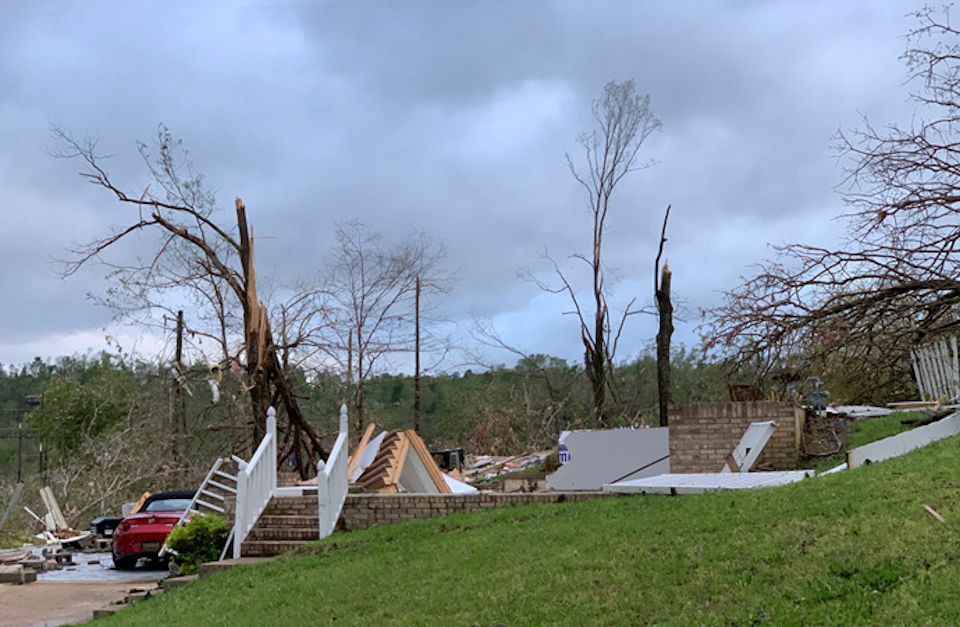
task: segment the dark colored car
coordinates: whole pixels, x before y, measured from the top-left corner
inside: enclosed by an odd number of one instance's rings
[[[111,538],[115,530],[122,520],[121,517],[100,516],[91,521],[90,531],[96,536],[100,538]]]
[[[134,568],[140,558],[157,559],[160,550],[167,536],[188,508],[194,495],[194,491],[168,491],[154,494],[148,497],[139,511],[124,518],[114,532],[112,549],[114,565],[117,569],[126,570]]]

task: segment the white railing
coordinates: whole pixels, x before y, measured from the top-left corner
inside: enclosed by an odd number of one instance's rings
[[[199,512],[197,508],[197,502],[204,488],[223,464],[223,458],[217,458],[206,476],[195,493],[190,503],[177,522],[174,526],[174,528],[185,525],[189,520],[190,516]],[[167,545],[169,537],[165,540],[158,555],[162,558],[169,552]]]
[[[237,493],[235,523],[233,542],[233,556],[238,559],[241,555],[241,545],[270,501],[277,484],[277,445],[276,416],[274,408],[270,406],[267,417],[266,432],[256,451],[248,463],[240,467],[237,479]]]
[[[348,463],[348,421],[346,404],[340,407],[339,434],[326,462],[320,460],[317,465],[317,486],[319,538],[325,538],[333,533],[347,495],[348,487],[347,467]]]

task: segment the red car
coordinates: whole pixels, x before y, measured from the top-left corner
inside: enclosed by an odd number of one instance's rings
[[[114,567],[121,570],[128,570],[134,568],[140,558],[157,559],[160,550],[167,536],[188,508],[194,496],[194,491],[172,491],[153,494],[146,499],[139,511],[124,518],[114,532],[112,547]]]

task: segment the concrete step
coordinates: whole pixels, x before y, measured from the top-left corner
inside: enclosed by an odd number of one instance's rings
[[[247,539],[251,541],[298,541],[303,542],[319,540],[319,530],[316,524],[312,527],[262,527],[258,525],[250,532]]]
[[[270,515],[264,514],[258,520],[255,527],[280,527],[303,528],[317,528],[318,524],[318,516],[283,515]]]
[[[277,486],[297,486],[302,479],[298,472],[291,472],[279,471],[277,474]]]
[[[241,552],[243,557],[269,557],[292,551],[303,545],[304,541],[244,541]]]
[[[263,513],[266,516],[286,515],[303,516],[317,516],[317,500],[315,496],[307,496],[305,497],[273,497]]]

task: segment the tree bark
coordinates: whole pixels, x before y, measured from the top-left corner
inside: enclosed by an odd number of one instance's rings
[[[673,330],[673,307],[671,299],[671,272],[666,262],[661,270],[660,263],[667,240],[666,234],[669,217],[672,206],[668,205],[664,214],[658,251],[655,261],[654,276],[654,293],[657,307],[659,327],[656,341],[659,426],[664,427],[668,426],[669,420],[669,406],[672,400],[670,369],[670,347]]]
[[[659,328],[656,340],[659,423],[662,428],[668,426],[669,419],[668,414],[669,406],[672,402],[670,362],[670,353],[671,337],[674,329],[673,324],[673,307],[671,299],[671,271],[665,263],[662,271],[656,297],[659,321]]]

